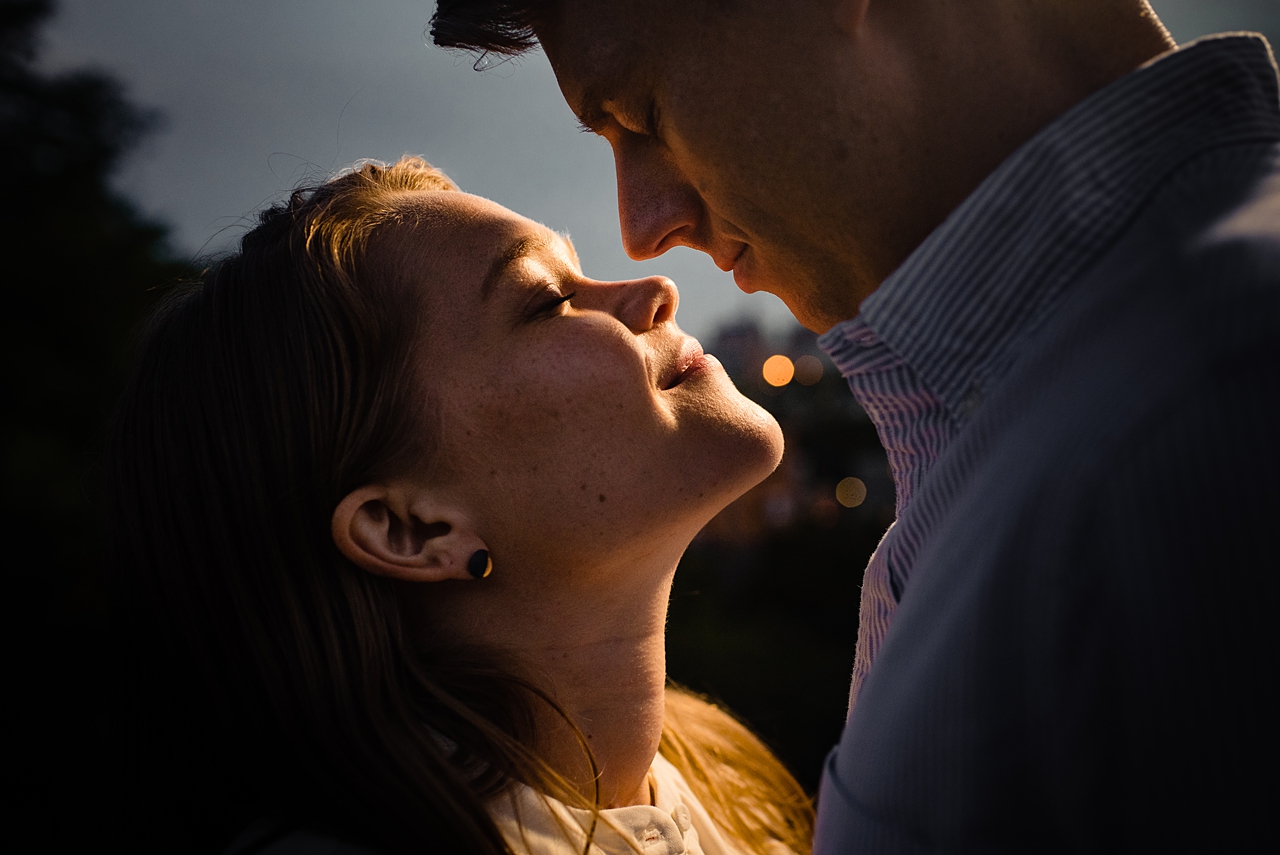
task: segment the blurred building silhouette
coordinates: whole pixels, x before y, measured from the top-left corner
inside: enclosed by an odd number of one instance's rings
[[[787,449],[780,467],[767,479],[720,514],[699,535],[698,543],[707,549],[717,545],[742,549],[760,545],[765,539],[790,528],[809,524],[827,528],[871,526],[882,530],[893,520],[894,492],[887,461],[866,416],[849,393],[844,381],[816,343],[816,335],[798,324],[783,335],[767,336],[758,323],[748,320],[726,325],[712,338],[708,351],[718,357],[739,389],[770,411],[782,423]],[[765,379],[765,362],[782,356],[796,368],[791,380],[779,387]],[[853,477],[865,485],[865,497],[855,504],[846,504],[837,493],[839,483]],[[799,368],[809,365],[818,366],[806,377]]]
[[[843,727],[856,633],[860,583],[865,563],[894,516],[894,490],[886,458],[873,427],[834,367],[817,346],[815,334],[799,326],[771,333],[752,320],[726,324],[705,345],[722,363],[740,390],[771,412],[782,425],[787,447],[776,472],[719,514],[697,537],[677,573],[668,632],[668,664],[672,678],[725,702],[764,736],[807,786],[815,787],[821,762]]]

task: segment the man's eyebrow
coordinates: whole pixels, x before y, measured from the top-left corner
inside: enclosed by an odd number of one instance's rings
[[[516,240],[494,259],[482,283],[480,292],[482,301],[488,300],[496,286],[509,266],[521,259],[540,249],[548,248],[551,243],[546,235],[537,234],[521,237]]]

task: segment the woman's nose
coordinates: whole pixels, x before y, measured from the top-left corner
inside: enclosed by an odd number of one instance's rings
[[[662,276],[652,276],[644,279],[618,283],[618,299],[614,311],[615,316],[631,330],[637,334],[645,332],[662,323],[673,320],[678,306],[679,297],[677,288],[671,280]]]

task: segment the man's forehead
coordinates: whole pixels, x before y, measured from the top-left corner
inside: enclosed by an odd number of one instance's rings
[[[642,83],[651,67],[664,52],[663,13],[667,4],[664,0],[652,2],[614,3],[597,0],[564,0],[558,7],[554,18],[547,26],[539,28],[538,36],[555,70],[564,94],[573,108],[612,99],[620,93]]]

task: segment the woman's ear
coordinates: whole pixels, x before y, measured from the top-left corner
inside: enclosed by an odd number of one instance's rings
[[[394,487],[371,485],[356,489],[339,503],[332,516],[332,535],[337,548],[355,564],[370,573],[411,582],[431,582],[449,579],[468,580],[476,578],[467,566],[486,546],[465,520],[464,515],[447,506],[435,503],[418,492]]]

